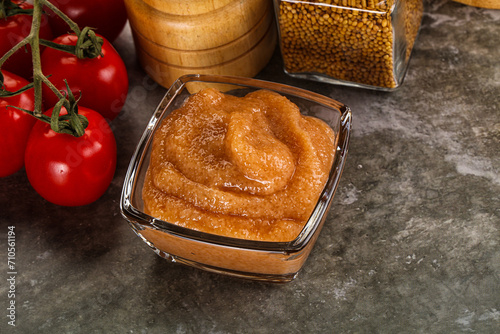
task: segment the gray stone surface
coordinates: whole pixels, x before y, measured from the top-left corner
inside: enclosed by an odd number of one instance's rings
[[[346,168],[326,223],[311,255],[296,280],[284,285],[266,284],[230,278],[170,263],[157,256],[136,237],[120,215],[118,201],[128,162],[144,127],[166,90],[151,81],[137,65],[129,29],[122,34],[116,44],[130,71],[130,93],[126,106],[113,125],[118,144],[118,168],[111,187],[99,201],[86,207],[72,208],[57,207],[41,199],[28,184],[24,171],[0,180],[0,255],[0,333],[408,333],[498,333],[500,323],[500,11],[475,8],[444,0],[429,1],[405,83],[397,92],[385,93],[296,80],[282,74],[279,52],[257,77],[302,87],[334,98],[350,106],[353,112],[354,128]],[[16,328],[7,325],[7,226],[16,226]]]

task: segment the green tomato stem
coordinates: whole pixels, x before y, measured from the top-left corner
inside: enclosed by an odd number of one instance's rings
[[[41,70],[41,64],[40,49],[39,36],[40,26],[42,11],[42,5],[40,4],[40,0],[35,0],[34,5],[32,25],[29,37],[31,41],[32,56],[33,68],[33,78],[35,97],[35,107],[33,112],[34,116],[38,116],[38,117],[42,115],[42,78],[43,74]]]
[[[26,9],[22,8],[18,5],[9,0],[2,0],[0,3],[0,19],[4,19],[10,16],[21,15],[32,15],[32,9]]]
[[[9,57],[22,48],[29,44],[31,46],[33,69],[33,82],[19,90],[15,92],[8,92],[2,88],[0,91],[0,97],[7,97],[16,95],[34,87],[35,103],[33,111],[23,110],[39,120],[50,124],[52,129],[56,132],[69,134],[78,137],[83,136],[88,125],[88,121],[86,117],[78,114],[78,102],[73,95],[66,81],[67,97],[42,73],[40,46],[42,45],[50,47],[73,54],[79,58],[95,58],[101,54],[102,38],[96,36],[94,32],[87,27],[82,30],[66,15],[55,6],[47,0],[34,0],[31,12],[32,16],[32,23],[29,35],[12,48],[0,58],[0,68]],[[77,46],[68,46],[47,41],[40,39],[40,28],[43,11],[41,10],[45,6],[53,11],[66,22],[71,29],[79,36]],[[42,85],[44,84],[49,87],[52,92],[59,98],[59,102],[54,106],[52,117],[43,116],[42,103]],[[11,7],[18,6],[8,1],[7,2],[1,1],[0,14],[5,12],[4,8],[11,10]],[[60,113],[62,107],[66,108],[68,115],[61,116]],[[4,76],[0,75],[2,85]]]
[[[81,30],[77,24],[73,21],[63,12],[49,1],[45,0],[40,0],[43,6],[44,5],[51,10],[65,22],[69,27],[76,35],[80,35],[81,31]]]
[[[9,57],[22,48],[27,45],[30,44],[30,37],[28,36],[22,40],[17,44],[13,47],[0,58],[0,68]]]
[[[62,99],[65,97],[61,92],[46,76],[42,74],[41,76],[40,74],[40,78],[45,85],[49,87],[54,94],[60,99]]]

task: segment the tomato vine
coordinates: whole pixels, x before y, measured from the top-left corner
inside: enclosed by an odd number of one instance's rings
[[[42,72],[40,47],[44,46],[73,54],[80,59],[87,58],[95,58],[101,55],[101,50],[103,43],[103,38],[99,36],[89,27],[80,28],[77,24],[48,0],[33,0],[33,9],[24,9],[9,0],[0,0],[0,19],[15,15],[32,15],[32,26],[29,34],[0,58],[0,81],[1,85],[0,98],[12,97],[33,88],[35,95],[35,101],[34,110],[27,110],[12,106],[30,114],[36,118],[51,125],[51,129],[56,132],[70,134],[76,137],[80,137],[85,133],[85,129],[88,125],[88,121],[85,116],[78,114],[78,99],[72,93],[66,81],[67,94],[63,94]],[[9,91],[3,86],[4,79],[1,72],[1,68],[5,61],[17,51],[28,46],[29,44],[31,48],[33,67],[33,81],[24,87],[14,92]],[[44,7],[48,8],[61,18],[78,37],[77,45],[64,45],[45,40],[40,38],[40,26]],[[46,85],[59,99],[54,108],[53,116],[49,117],[43,114],[42,105],[42,85]],[[62,107],[68,111],[68,115],[59,115]]]

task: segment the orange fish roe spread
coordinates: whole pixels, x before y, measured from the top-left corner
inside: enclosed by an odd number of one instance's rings
[[[165,118],[156,132],[153,141],[150,161],[143,190],[143,199],[146,213],[162,220],[188,228],[214,234],[251,240],[274,241],[291,241],[298,235],[309,218],[327,181],[335,152],[335,134],[327,124],[317,118],[302,115],[296,105],[283,96],[267,90],[259,90],[240,97],[225,94],[215,89],[207,88],[189,97],[183,105]]]

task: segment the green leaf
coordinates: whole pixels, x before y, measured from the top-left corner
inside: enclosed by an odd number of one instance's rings
[[[14,108],[20,110],[29,114],[37,119],[46,123],[50,124],[50,117],[49,117],[46,115],[36,116],[33,111],[21,108],[16,106],[9,105],[6,107]]]
[[[50,120],[51,129],[54,131],[59,133],[61,130],[59,114],[60,115],[61,108],[63,105],[65,101],[65,99],[60,99],[56,104],[53,109],[52,114]]]
[[[34,84],[35,83],[30,83],[17,91],[13,92],[7,91],[7,90],[3,88],[3,81],[4,79],[3,74],[2,76],[0,71],[0,77],[2,84],[2,88],[0,91],[0,98],[6,98],[18,95],[28,90],[33,88]]]
[[[74,45],[66,45],[53,42],[48,40],[40,39],[39,41],[40,45],[41,45],[55,49],[61,51],[69,53],[74,55],[76,51],[75,52],[76,48]]]
[[[89,58],[97,58],[98,56],[102,56],[102,52],[103,38],[96,35],[92,28],[88,27],[84,27],[81,32],[78,38],[76,45],[76,51],[75,55],[80,59]]]
[[[4,0],[0,1],[0,19],[4,19],[11,16],[18,15],[33,15],[33,9],[24,9],[9,0]]]

